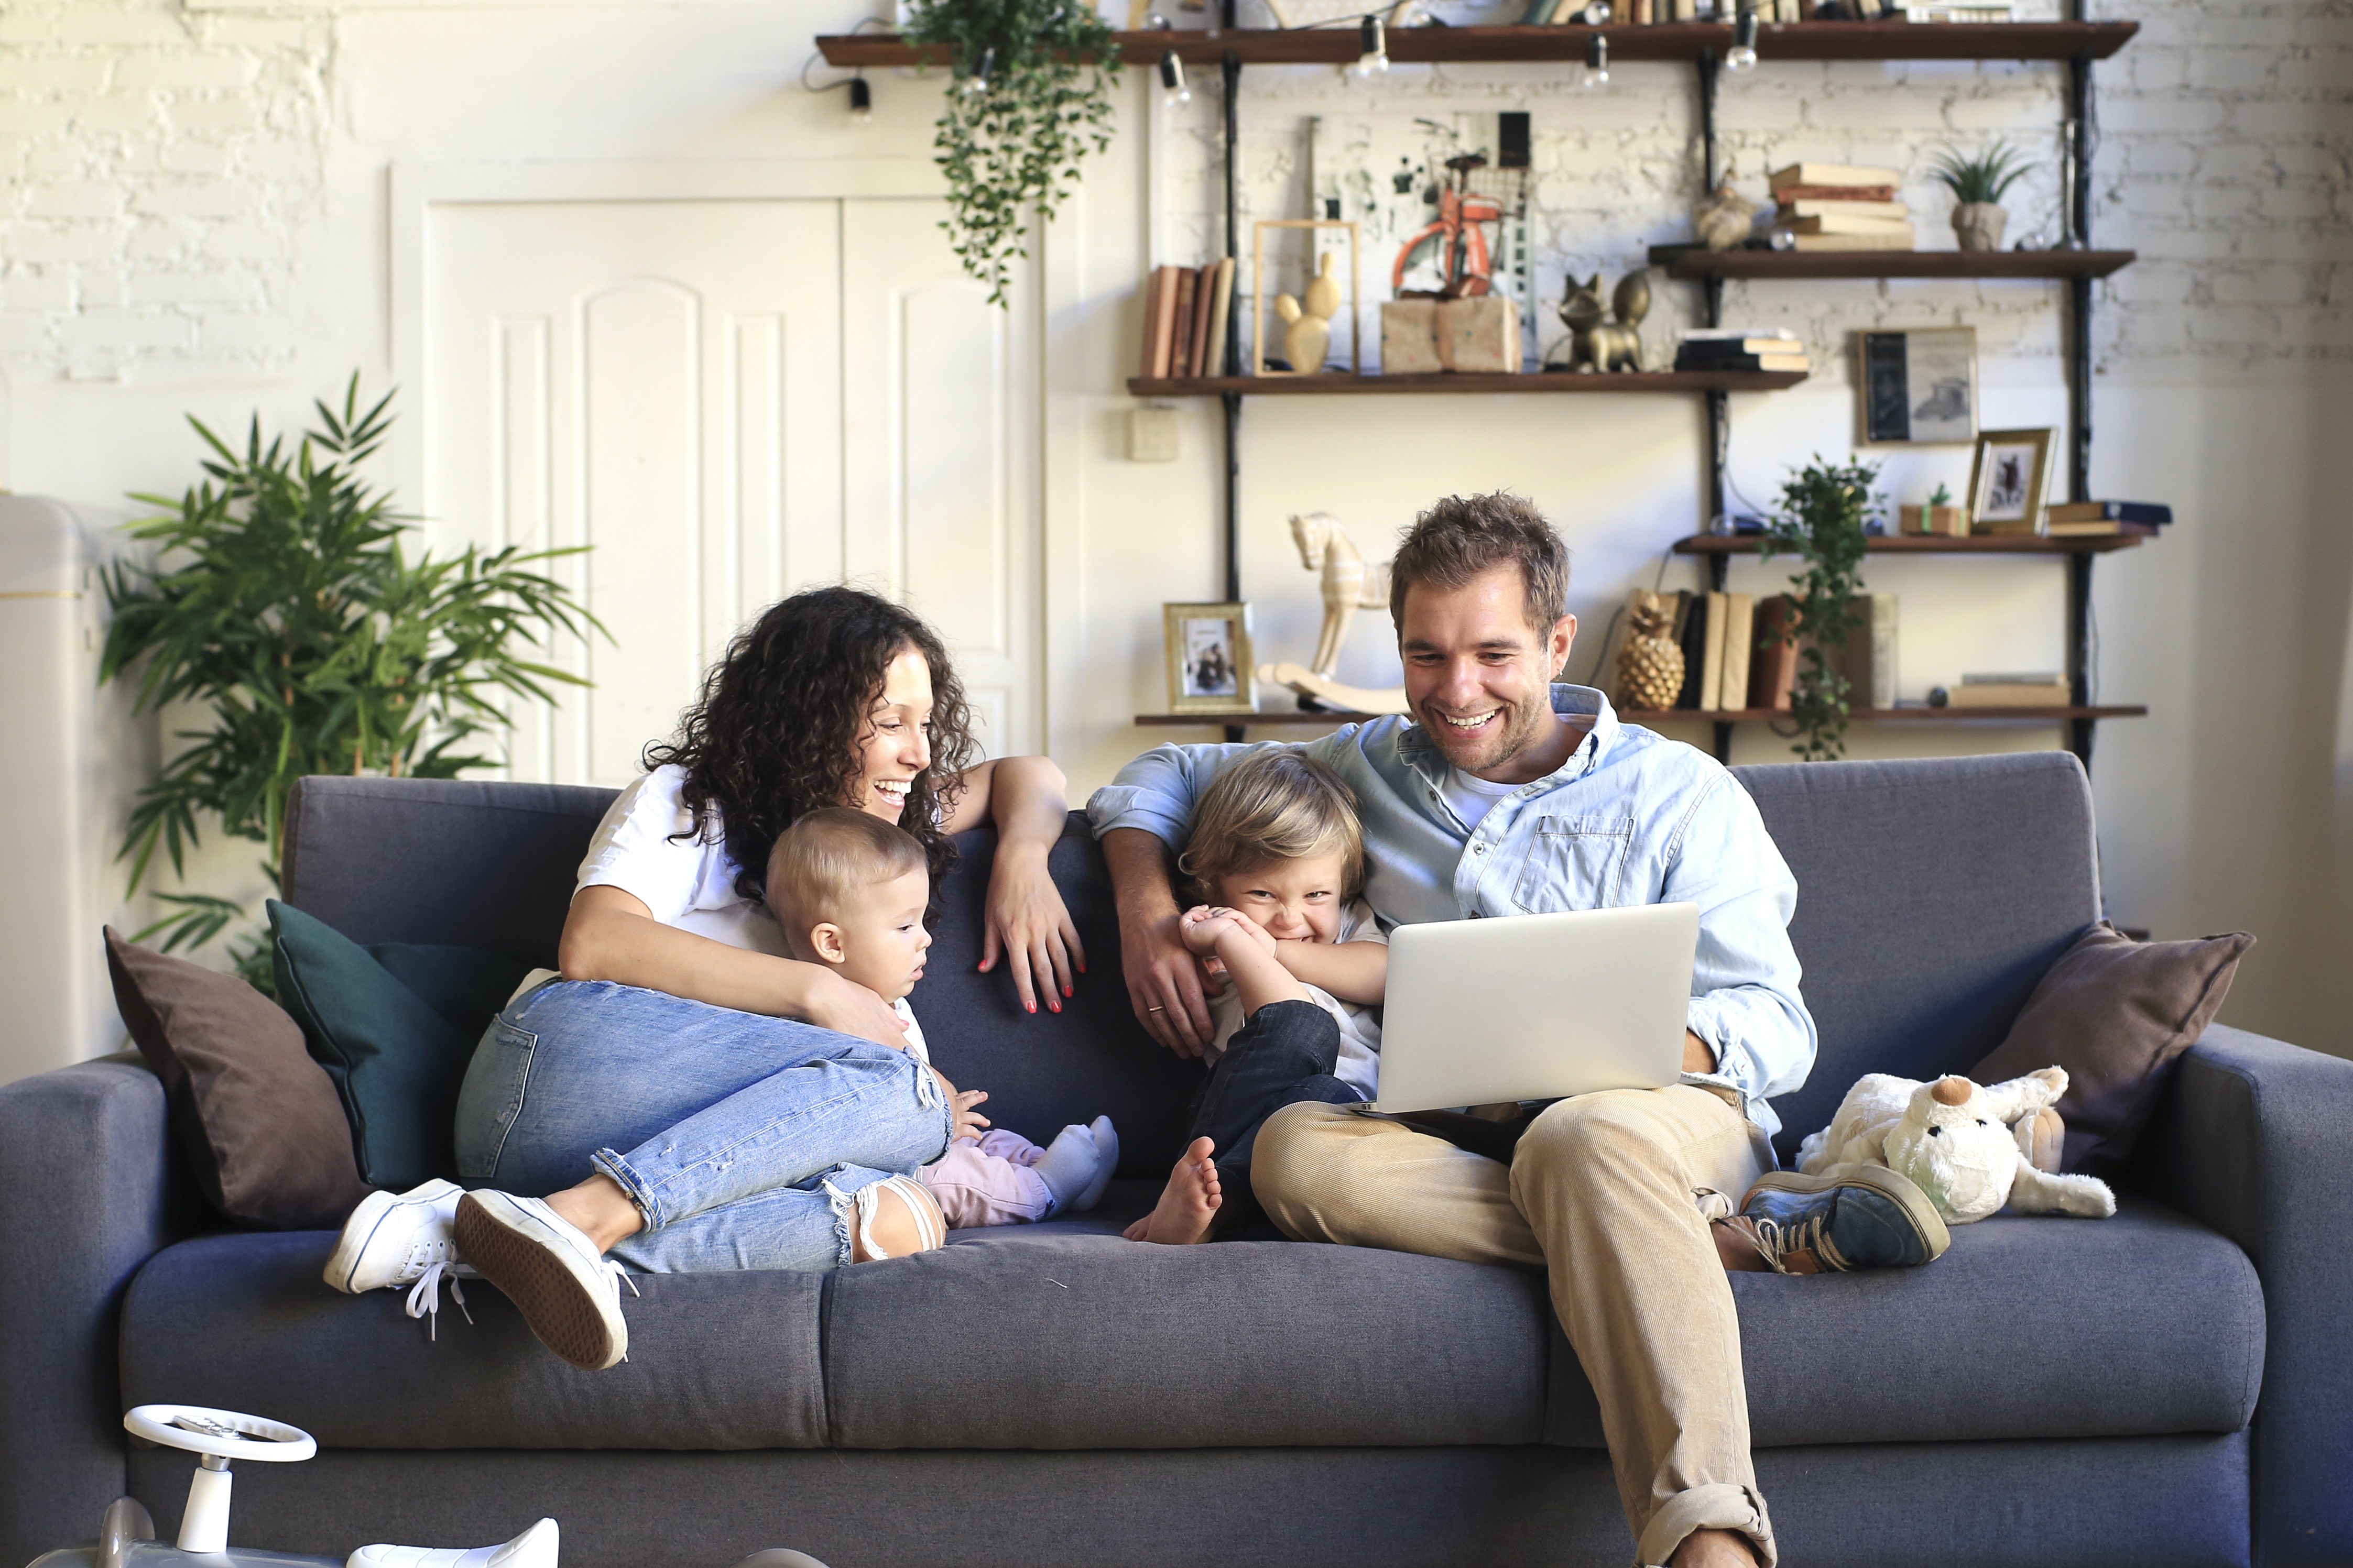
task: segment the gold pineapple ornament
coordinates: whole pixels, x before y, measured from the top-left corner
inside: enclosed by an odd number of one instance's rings
[[[1616,674],[1621,705],[1630,710],[1663,710],[1672,707],[1685,681],[1685,660],[1682,650],[1672,638],[1673,610],[1672,602],[1655,594],[1641,592],[1630,607],[1630,635],[1621,648]]]

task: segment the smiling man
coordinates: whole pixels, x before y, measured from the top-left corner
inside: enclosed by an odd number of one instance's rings
[[[1531,1117],[1507,1164],[1403,1124],[1327,1105],[1289,1106],[1261,1130],[1250,1179],[1271,1218],[1293,1237],[1546,1268],[1556,1311],[1593,1384],[1640,1563],[1700,1568],[1775,1562],[1771,1526],[1753,1474],[1737,1325],[1725,1268],[1764,1264],[1726,1222],[1770,1161],[1771,1097],[1798,1089],[1812,1062],[1816,1039],[1787,931],[1797,887],[1746,791],[1710,756],[1619,720],[1599,691],[1556,682],[1577,627],[1565,610],[1568,552],[1548,522],[1524,499],[1501,494],[1440,501],[1418,520],[1396,553],[1391,597],[1411,715],[1355,725],[1300,748],[1338,770],[1357,794],[1369,866],[1366,897],[1386,924],[1676,901],[1696,903],[1701,920],[1681,1083],[1658,1090],[1615,1090],[1557,1101]],[[1164,1046],[1197,1057],[1209,1034],[1198,969],[1177,939],[1169,865],[1202,787],[1249,746],[1160,747],[1134,761],[1089,803],[1118,893],[1125,974],[1138,1016]]]

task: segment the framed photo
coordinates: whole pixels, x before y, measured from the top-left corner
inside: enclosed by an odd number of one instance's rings
[[[1173,713],[1254,713],[1257,704],[1250,612],[1247,603],[1164,604],[1164,619],[1169,711]]]
[[[1977,437],[1977,357],[1973,328],[1860,333],[1862,373],[1859,380],[1864,442],[1965,443]]]
[[[1969,488],[1969,516],[1972,532],[2000,534],[2037,534],[2042,531],[2042,503],[2054,431],[2047,428],[1981,432],[1978,439]]]

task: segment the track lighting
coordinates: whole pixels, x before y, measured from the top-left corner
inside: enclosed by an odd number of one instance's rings
[[[976,95],[985,93],[988,90],[995,62],[996,49],[993,44],[982,49],[970,74],[963,85],[963,91]]]
[[[1359,77],[1366,78],[1388,71],[1390,63],[1386,48],[1385,26],[1381,16],[1368,14],[1360,20],[1359,30],[1360,55],[1354,69]]]
[[[1584,67],[1579,77],[1579,87],[1588,89],[1599,89],[1607,87],[1609,82],[1608,39],[1606,34],[1597,31],[1588,38]]]
[[[1165,107],[1172,108],[1190,102],[1191,95],[1183,61],[1174,49],[1163,52],[1159,63],[1159,76],[1163,89],[1163,102]]]
[[[1759,29],[1758,14],[1753,3],[1744,0],[1737,10],[1734,32],[1734,41],[1725,62],[1731,72],[1745,73],[1756,68],[1758,58],[1756,47]]]

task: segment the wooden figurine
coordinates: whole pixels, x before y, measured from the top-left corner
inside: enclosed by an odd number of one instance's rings
[[[1313,668],[1287,662],[1261,667],[1259,679],[1285,685],[1331,710],[1398,714],[1406,710],[1402,687],[1382,690],[1345,686],[1335,679],[1339,653],[1357,611],[1388,607],[1391,573],[1388,563],[1367,563],[1339,520],[1322,512],[1293,515],[1289,523],[1304,567],[1319,574],[1324,616]]]
[[[1341,306],[1341,291],[1334,271],[1337,254],[1326,250],[1321,257],[1318,272],[1304,291],[1304,302],[1286,293],[1277,296],[1272,305],[1276,315],[1287,324],[1284,336],[1285,357],[1294,374],[1321,374],[1329,347],[1331,321]]]
[[[1722,183],[1713,195],[1695,205],[1693,210],[1694,232],[1711,252],[1736,249],[1748,239],[1754,225],[1756,207],[1736,191],[1732,168],[1728,164]]]
[[[1590,281],[1581,284],[1569,276],[1558,314],[1568,329],[1569,369],[1580,372],[1642,371],[1643,367],[1639,325],[1651,306],[1646,268],[1627,274],[1615,289],[1611,309],[1616,321],[1605,321],[1598,271]]]

